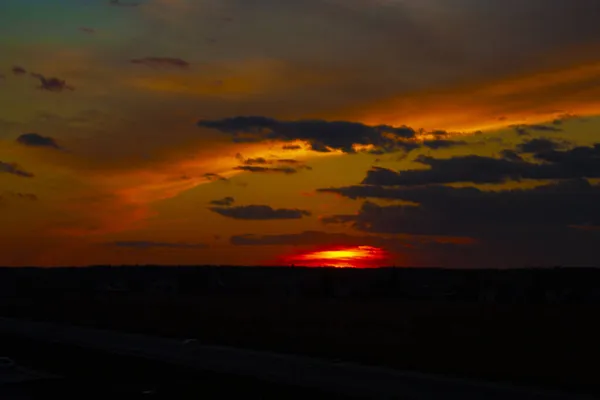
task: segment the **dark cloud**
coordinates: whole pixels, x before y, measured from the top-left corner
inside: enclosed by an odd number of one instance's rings
[[[92,28],[88,27],[80,27],[79,30],[80,31],[84,33],[91,34],[97,33],[96,32],[96,30]]]
[[[243,166],[238,166],[233,169],[237,170],[256,173],[273,173],[294,174],[298,172],[297,168],[287,167],[264,167],[260,166],[242,165]]]
[[[266,159],[262,157],[257,157],[259,158],[251,158],[243,160],[244,165],[261,165],[272,164],[272,161]]]
[[[297,160],[293,159],[279,159],[274,161],[278,162],[276,163],[283,164],[296,165],[301,164],[301,162]]]
[[[395,127],[384,125],[370,126],[355,122],[339,121],[308,120],[292,121],[279,121],[271,118],[256,116],[242,116],[218,120],[200,120],[197,126],[215,129],[232,136],[235,142],[256,142],[272,140],[294,141],[299,140],[307,142],[313,151],[328,152],[335,150],[340,150],[346,153],[355,153],[354,145],[373,145],[375,151],[388,152],[413,149],[416,145],[410,140],[415,139],[417,132],[411,128],[405,126]]]
[[[283,148],[281,149],[286,150],[300,150],[302,147],[299,145],[285,145],[281,147]]]
[[[228,179],[218,174],[214,173],[207,173],[203,175],[204,178],[212,182],[217,181],[227,182],[228,180]]]
[[[438,139],[440,138],[447,137],[450,135],[448,131],[444,130],[436,129],[438,130],[433,130],[430,132],[426,132],[425,130],[421,129],[420,128],[419,133],[427,133],[434,136]],[[478,131],[475,133],[479,134],[482,132]]]
[[[453,265],[469,262],[484,264],[488,254],[503,254],[502,260],[508,263],[523,262],[550,264],[556,265],[567,262],[589,263],[596,260],[595,250],[600,239],[600,185],[591,183],[584,178],[600,178],[600,145],[570,147],[569,142],[540,138],[524,141],[514,149],[502,150],[502,158],[496,158],[471,155],[443,159],[421,156],[416,160],[430,168],[397,172],[383,168],[373,168],[360,185],[317,190],[322,193],[333,193],[354,199],[377,199],[402,202],[385,207],[366,200],[356,215],[332,215],[321,218],[324,224],[349,224],[358,231],[379,234],[429,235],[440,237],[469,238],[475,240],[468,257],[441,247],[435,251],[422,247],[410,256],[423,258],[423,254],[436,254],[427,262],[449,263]],[[474,187],[451,187],[444,184],[467,182],[474,183],[495,183],[521,179],[555,180],[535,188],[487,191]]]
[[[511,127],[515,130],[517,134],[521,136],[525,136],[529,135],[533,132],[561,132],[562,128],[556,126],[561,124],[560,123],[556,123],[557,119],[552,125],[537,124],[531,125],[512,125]]]
[[[56,149],[62,149],[58,144],[54,138],[40,135],[36,133],[26,133],[19,136],[16,140],[19,144],[26,146],[33,147],[44,147]]]
[[[322,219],[326,223],[352,223],[357,230],[372,233],[463,236],[478,238],[502,238],[521,237],[525,235],[541,235],[564,234],[573,226],[600,226],[600,185],[593,185],[583,179],[575,179],[549,184],[530,189],[520,189],[496,191],[485,191],[472,187],[457,188],[445,186],[427,186],[415,188],[387,188],[376,186],[354,186],[343,188],[324,190],[352,198],[375,198],[407,201],[409,205],[380,206],[371,202],[365,202],[357,215],[335,215]]]
[[[11,70],[14,75],[23,75],[27,73],[26,69],[20,66],[13,66]]]
[[[370,170],[362,183],[368,185],[395,186],[408,186],[432,184],[442,184],[468,182],[475,183],[499,183],[511,180],[532,179],[542,180],[584,178],[600,178],[600,143],[589,147],[581,146],[565,150],[557,150],[562,144],[544,139],[534,139],[518,146],[517,151],[511,150],[503,152],[504,158],[496,158],[473,155],[460,156],[444,159],[439,159],[422,155],[416,158],[415,161],[429,167],[428,169],[415,169],[396,172],[385,168],[376,167]],[[525,161],[516,153],[531,153],[533,158],[541,163]]]
[[[125,248],[145,249],[158,248],[185,249],[203,249],[208,248],[208,245],[200,243],[171,242],[138,241],[116,241],[108,243],[108,244],[113,246]]]
[[[6,173],[22,177],[30,178],[34,177],[34,174],[24,170],[17,164],[15,163],[9,163],[1,161],[0,162],[0,173]]]
[[[502,158],[512,161],[523,161],[523,160],[521,156],[517,151],[510,149],[505,149],[500,152]]]
[[[522,165],[505,159],[496,159],[488,157],[474,155],[454,157],[447,159],[438,159],[428,156],[421,155],[414,160],[431,168],[427,169],[416,169],[396,172],[386,168],[376,167],[367,172],[367,176],[362,183],[368,185],[395,186],[407,186],[461,182],[486,183],[497,183],[512,179],[521,179]]]
[[[441,139],[437,139],[433,140],[427,140],[423,142],[423,146],[427,148],[436,150],[437,149],[449,148],[459,146],[465,145],[468,143],[464,141],[455,140]]]
[[[124,2],[121,0],[109,0],[109,4],[112,6],[125,7],[136,7],[140,5],[140,3],[136,2]]]
[[[44,75],[37,73],[31,73],[30,75],[40,81],[40,86],[38,86],[39,89],[54,92],[61,92],[67,90],[73,91],[75,89],[66,83],[66,81],[55,77],[45,77]]]
[[[312,214],[308,211],[299,209],[275,209],[266,205],[247,205],[249,206],[227,207],[229,208],[219,207],[210,207],[209,210],[229,218],[244,220],[276,220],[299,219]]]
[[[544,138],[535,138],[530,140],[529,140],[522,143],[517,146],[517,150],[521,153],[531,154],[542,153],[557,150],[566,147],[568,144],[568,142],[560,142],[552,139]]]
[[[129,62],[136,64],[140,64],[152,67],[166,67],[187,68],[190,66],[189,62],[179,58],[163,57],[144,57],[146,58],[133,59]]]
[[[521,126],[513,126],[514,129],[516,133],[520,136],[526,136],[530,134],[530,133],[525,127]]]
[[[222,199],[214,200],[210,201],[211,206],[212,205],[221,206],[231,206],[235,201],[236,200],[232,197],[226,197]]]
[[[240,153],[236,154],[236,158],[244,164],[235,168],[237,170],[258,173],[272,173],[295,174],[301,169],[312,170],[312,168],[297,160],[291,159],[267,159],[263,157],[251,158],[245,159]],[[287,166],[280,166],[268,167],[275,164],[282,164]]]

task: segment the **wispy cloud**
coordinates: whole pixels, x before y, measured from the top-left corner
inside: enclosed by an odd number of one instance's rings
[[[117,247],[137,249],[145,249],[162,248],[173,249],[204,249],[208,248],[208,245],[201,243],[172,242],[139,241],[117,241],[108,243],[109,244]]]
[[[224,198],[210,201],[211,206],[212,205],[219,206],[231,206],[235,201],[236,200],[232,197],[226,197]]]
[[[297,173],[299,171],[295,168],[287,167],[267,167],[259,166],[241,165],[243,166],[238,166],[234,168],[236,170],[255,173],[281,173],[289,175]]]
[[[79,30],[80,31],[87,34],[92,34],[96,33],[96,30],[94,28],[86,27],[80,27]]]
[[[145,65],[151,67],[169,67],[182,68],[184,69],[189,67],[190,63],[184,60],[179,58],[163,57],[146,57],[144,58],[132,59],[130,63],[136,64],[140,64]]]
[[[1,161],[0,162],[0,172],[2,172],[18,176],[27,178],[31,178],[34,177],[34,174],[23,169],[17,164],[15,163],[9,163]]]
[[[216,181],[227,182],[228,180],[227,178],[215,173],[206,173],[202,176],[207,180],[212,182]]]
[[[31,76],[39,80],[40,84],[39,89],[52,92],[62,92],[67,90],[72,92],[74,89],[72,86],[68,85],[66,81],[55,77],[45,77],[44,75],[37,73],[31,73]]]
[[[27,70],[20,66],[13,66],[11,70],[14,75],[23,75],[27,73]]]
[[[134,2],[128,2],[120,0],[109,0],[109,4],[112,6],[125,7],[136,7],[140,5],[142,3]]]

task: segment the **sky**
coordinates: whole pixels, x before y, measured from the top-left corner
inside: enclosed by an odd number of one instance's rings
[[[570,265],[598,265],[597,247],[600,242],[600,108],[600,0],[67,0],[3,0],[0,4],[0,266],[125,264],[312,265],[333,257],[355,259],[353,266],[397,265],[481,268]]]

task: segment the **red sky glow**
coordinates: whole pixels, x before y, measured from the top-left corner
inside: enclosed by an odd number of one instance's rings
[[[307,251],[285,257],[286,263],[303,266],[316,267],[325,266],[343,268],[368,268],[379,267],[385,264],[388,258],[387,252],[381,248],[369,246],[339,246]]]

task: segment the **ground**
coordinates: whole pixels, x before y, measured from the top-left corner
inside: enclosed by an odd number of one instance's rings
[[[600,356],[600,348],[597,344],[600,328],[594,319],[600,312],[598,305],[490,305],[470,303],[448,303],[421,301],[346,299],[213,296],[194,296],[178,297],[151,295],[104,294],[94,296],[56,295],[51,298],[3,299],[0,311],[4,316],[22,317],[182,338],[197,338],[200,342],[310,355],[464,377],[585,391],[599,392],[596,371],[591,367]]]

